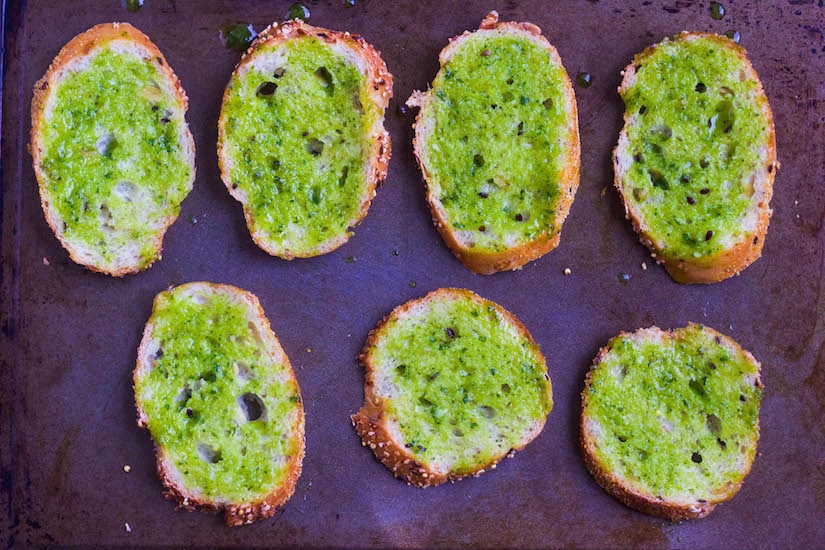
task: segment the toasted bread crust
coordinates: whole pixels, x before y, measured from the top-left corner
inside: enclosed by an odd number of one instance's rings
[[[158,68],[166,80],[174,86],[176,99],[182,104],[182,116],[188,109],[188,98],[179,80],[156,45],[143,33],[128,23],[115,23],[99,24],[76,36],[65,45],[54,59],[43,77],[35,84],[31,110],[31,129],[29,150],[32,155],[34,171],[39,185],[41,204],[47,223],[75,263],[82,265],[90,270],[119,277],[127,274],[136,273],[151,266],[156,260],[161,259],[162,241],[166,231],[177,218],[178,213],[172,213],[164,219],[162,227],[153,237],[151,243],[156,252],[156,256],[145,265],[138,257],[133,264],[112,268],[91,263],[85,261],[79,251],[63,236],[62,219],[48,203],[45,192],[47,181],[41,167],[43,150],[40,141],[41,126],[44,122],[46,102],[49,96],[59,83],[59,74],[63,68],[76,58],[87,56],[105,43],[117,40],[128,40],[136,44],[157,60]],[[185,141],[185,148],[190,152],[189,159],[191,177],[187,187],[191,191],[195,178],[195,147],[192,135],[184,119],[182,131]]]
[[[674,281],[685,284],[718,282],[738,274],[760,257],[772,211],[769,207],[776,172],[780,166],[776,158],[776,138],[772,112],[757,73],[748,59],[745,49],[725,37],[709,33],[683,32],[676,35],[672,40],[689,40],[699,38],[709,38],[730,49],[738,56],[745,74],[757,83],[755,95],[767,123],[769,133],[766,156],[763,160],[764,169],[757,170],[753,188],[762,190],[762,199],[758,205],[758,221],[755,231],[744,234],[737,244],[710,257],[700,258],[677,258],[666,253],[658,243],[656,238],[649,232],[641,210],[635,209],[627,198],[624,181],[626,158],[630,153],[625,151],[628,141],[627,128],[630,123],[630,113],[625,111],[623,128],[613,156],[614,168],[614,184],[623,200],[626,216],[631,222],[642,243],[650,250],[656,262],[663,265]],[[637,68],[653,53],[660,44],[655,44],[636,55],[633,60],[622,72],[623,80],[618,90],[621,95],[625,94],[635,80]]]
[[[611,351],[610,343],[600,349],[590,370],[586,375],[585,386],[581,394],[581,411],[579,421],[580,436],[579,440],[586,467],[600,486],[613,496],[629,507],[650,515],[674,521],[703,518],[711,512],[717,504],[731,499],[740,489],[742,482],[730,486],[726,492],[715,495],[712,499],[695,501],[688,499],[677,501],[669,501],[633,486],[631,482],[615,475],[597,458],[595,437],[590,428],[589,418],[585,414],[589,397],[589,389],[594,368],[602,362]],[[675,339],[680,331],[694,327],[695,323],[689,323],[688,328],[669,331],[662,331],[659,327],[655,326],[632,333],[622,331],[616,338],[641,339],[650,334],[661,334],[663,339]],[[742,348],[732,339],[706,326],[703,329],[710,332],[722,342],[725,347],[738,350],[757,367],[756,386],[762,386],[759,376],[759,364],[750,353]],[[750,472],[758,439],[758,417],[756,424],[757,437],[742,467],[743,479]]]
[[[230,79],[230,83],[252,60],[261,46],[278,44],[301,36],[313,36],[337,48],[345,48],[363,59],[367,68],[366,83],[370,98],[381,113],[372,129],[372,149],[366,170],[365,184],[367,192],[356,216],[349,223],[350,228],[357,226],[366,215],[378,186],[382,185],[386,177],[391,153],[391,142],[389,133],[383,128],[384,113],[392,96],[393,78],[379,52],[359,35],[309,25],[298,18],[280,24],[274,23],[261,32],[242,56]],[[352,233],[347,231],[318,245],[312,252],[303,253],[287,250],[267,240],[266,235],[258,229],[244,193],[239,189],[233,187],[229,172],[231,162],[225,149],[227,141],[224,117],[222,113],[218,123],[218,160],[221,177],[231,196],[242,204],[246,222],[254,242],[268,254],[288,260],[303,257],[313,257],[333,251],[347,242]],[[222,101],[221,114],[229,100],[230,90],[227,84]]]
[[[501,271],[517,269],[549,252],[559,244],[562,225],[568,214],[579,184],[580,152],[577,106],[571,82],[565,71],[565,96],[568,102],[572,106],[568,128],[571,138],[568,157],[563,164],[563,170],[558,185],[562,193],[556,207],[554,225],[532,241],[498,252],[476,250],[461,241],[448,222],[446,212],[434,192],[431,173],[427,167],[425,145],[426,137],[421,115],[432,98],[432,90],[414,92],[407,102],[408,106],[420,108],[414,127],[414,153],[427,186],[427,200],[435,226],[452,252],[469,270],[479,274],[490,274]],[[519,35],[529,39],[548,51],[554,63],[563,66],[557,51],[542,35],[541,29],[532,23],[499,22],[497,11],[491,11],[483,20],[478,31]],[[452,58],[453,53],[472,32],[465,31],[462,35],[452,38],[447,46],[440,52],[439,59],[441,68]]]
[[[230,526],[239,526],[272,516],[278,507],[285,503],[293,494],[302,470],[302,465],[305,452],[305,414],[298,384],[288,358],[273,335],[278,354],[283,358],[290,381],[299,396],[299,413],[297,422],[293,427],[293,433],[298,439],[297,452],[289,458],[287,479],[262,498],[251,502],[235,502],[231,503],[206,500],[195,495],[193,491],[184,485],[175,465],[167,456],[165,449],[155,445],[157,460],[157,473],[165,488],[164,495],[167,499],[176,501],[178,509],[216,512],[223,510],[226,523]],[[271,328],[257,297],[251,293],[230,285],[200,282],[181,285],[191,289],[216,294],[232,294],[236,300],[244,303],[254,311],[254,318],[263,331],[272,334]],[[154,322],[160,299],[163,293],[159,293],[154,300],[153,313],[146,325],[138,352],[137,364],[133,376],[133,386],[137,385],[138,377],[153,367],[143,359],[150,353],[150,346],[154,338]],[[137,412],[137,425],[148,430],[148,418],[135,391],[135,401]]]
[[[453,482],[471,476],[479,476],[487,470],[496,468],[497,463],[505,457],[512,457],[514,452],[522,449],[539,435],[546,421],[546,417],[540,421],[522,444],[483,464],[478,464],[474,470],[466,474],[439,473],[415,458],[404,445],[404,441],[396,441],[388,428],[382,398],[376,393],[374,375],[377,368],[371,357],[371,353],[385,333],[388,321],[405,315],[423,302],[439,300],[452,297],[466,297],[478,302],[490,302],[467,289],[451,288],[442,288],[431,292],[422,298],[410,301],[396,308],[371,331],[358,359],[365,370],[365,405],[356,413],[351,416],[353,426],[362,439],[362,445],[371,448],[378,459],[397,477],[404,480],[409,484],[422,488],[436,485],[449,481]],[[534,341],[526,327],[510,312],[498,306],[503,316],[514,325],[522,336],[532,342]],[[544,355],[537,349],[537,354],[546,366]],[[548,383],[548,395],[553,392]]]

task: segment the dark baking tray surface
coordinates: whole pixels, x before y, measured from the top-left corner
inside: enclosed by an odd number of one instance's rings
[[[288,262],[269,257],[252,243],[238,206],[220,183],[216,159],[216,124],[222,91],[239,55],[223,48],[217,30],[227,22],[248,21],[258,28],[285,17],[290,2],[209,0],[148,0],[140,13],[127,13],[119,0],[7,2],[2,131],[2,369],[0,373],[0,545],[97,545],[490,546],[823,547],[825,541],[825,330],[822,323],[825,93],[824,11],[821,1],[751,2],[727,0],[724,20],[712,20],[707,2],[671,0],[649,2],[591,1],[539,2],[442,0],[395,3],[376,0],[309,2],[311,23],[359,33],[380,49],[395,79],[395,98],[386,116],[394,151],[387,180],[349,244],[321,258]],[[452,257],[432,226],[411,149],[411,115],[401,116],[395,106],[434,78],[438,53],[450,37],[477,26],[489,9],[498,9],[503,19],[534,21],[558,49],[569,72],[590,71],[594,83],[587,90],[577,87],[582,147],[581,185],[558,249],[520,271],[487,276],[473,275]],[[738,30],[770,98],[775,115],[780,162],[771,224],[762,258],[737,278],[709,286],[679,286],[653,263],[625,220],[612,181],[610,154],[619,133],[623,109],[616,91],[621,71],[638,50],[683,29],[720,32]],[[273,518],[248,527],[228,529],[217,515],[177,512],[162,498],[149,434],[136,428],[131,381],[137,346],[155,294],[168,286],[198,280],[231,283],[256,293],[295,368],[306,403],[307,455],[295,495]],[[144,273],[117,280],[73,265],[44,221],[27,147],[32,86],[64,43],[93,24],[115,20],[129,21],[153,38],[179,76],[191,100],[188,117],[197,145],[197,180],[165,242],[164,258]],[[362,404],[363,374],[354,360],[370,329],[396,305],[442,286],[466,287],[500,303],[523,320],[547,355],[556,404],[539,439],[483,477],[420,491],[397,480],[361,445],[347,418]],[[603,492],[584,469],[577,444],[577,417],[584,376],[597,349],[619,331],[652,325],[675,327],[701,321],[734,337],[762,362],[765,391],[758,458],[740,493],[705,520],[673,524],[631,511]]]

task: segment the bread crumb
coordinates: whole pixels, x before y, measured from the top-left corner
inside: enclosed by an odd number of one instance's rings
[[[128,522],[123,525],[125,525],[125,529],[127,533],[131,533],[131,528]]]
[[[129,473],[131,470],[130,464],[129,466],[128,464],[123,466],[123,471],[127,473]]]
[[[565,276],[566,275],[570,275],[572,272],[570,268],[565,268],[563,272]]]
[[[309,353],[311,353],[311,348],[306,348],[306,352]]]
[[[646,271],[647,270],[647,266],[645,262],[642,262],[641,265],[642,270]]]
[[[45,257],[43,257],[43,263],[45,266],[49,266],[50,264],[49,260]]]
[[[600,196],[603,197],[605,196],[607,189],[606,185],[605,187],[603,187],[600,193]]]

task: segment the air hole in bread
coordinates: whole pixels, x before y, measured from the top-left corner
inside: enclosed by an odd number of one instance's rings
[[[238,399],[238,403],[243,412],[248,422],[253,422],[261,419],[265,419],[266,407],[262,399],[257,394],[251,393],[245,393]]]
[[[653,127],[652,127],[651,131],[655,137],[659,138],[663,141],[669,140],[672,136],[672,130],[670,126],[666,124],[659,124]]]
[[[339,186],[343,187],[346,183],[349,172],[349,167],[345,166],[342,170],[341,176],[339,178]]]
[[[273,75],[274,77],[278,79],[282,77],[285,73],[287,68],[283,67],[279,67],[274,70]]]
[[[257,342],[262,342],[261,336],[257,326],[253,321],[249,321],[248,326],[251,336],[251,338]]]
[[[127,181],[120,181],[114,188],[114,194],[124,201],[129,203],[134,202],[137,195],[138,189],[134,183]]]
[[[552,98],[548,98],[544,100],[542,104],[545,108],[545,109],[550,110],[554,108],[554,102]]]
[[[691,457],[691,459],[693,462],[698,464],[702,462],[702,456],[699,452],[694,452]]]
[[[670,188],[669,184],[662,173],[657,170],[651,169],[648,172],[652,185],[666,191]]]
[[[308,198],[313,204],[318,205],[322,202],[325,197],[325,190],[319,186],[316,185],[311,188],[309,192]]]
[[[324,149],[324,142],[315,138],[314,138],[307,143],[307,151],[314,156],[318,156],[322,154]]]
[[[184,404],[191,398],[192,394],[192,390],[188,382],[187,382],[182,389],[177,395],[174,399],[175,402],[179,404]]]
[[[496,415],[496,410],[492,407],[485,405],[481,405],[483,406],[479,406],[479,411],[483,417],[489,419],[493,419]]]
[[[199,457],[203,460],[208,463],[214,464],[220,461],[222,458],[220,450],[215,448],[211,445],[200,442],[196,443],[196,449]]]
[[[706,424],[709,431],[714,435],[718,436],[721,432],[721,419],[717,416],[713,414],[709,414],[706,419]]]
[[[259,97],[269,97],[274,95],[278,87],[276,83],[267,81],[260,84],[255,94]]]
[[[479,154],[475,154],[473,158],[473,162],[475,166],[480,167],[484,166],[485,161],[483,155]]]
[[[238,380],[244,383],[254,379],[254,374],[251,369],[247,364],[242,362],[234,363],[234,368],[236,376]]]
[[[725,441],[720,438],[717,438],[717,442],[721,449],[721,450],[725,451],[727,449],[727,445]]]
[[[96,143],[96,147],[100,155],[107,157],[110,157],[113,151],[117,144],[114,134],[110,133],[106,133],[99,138]]]
[[[326,88],[329,93],[332,93],[334,89],[333,77],[327,68],[322,66],[316,70],[314,74],[316,79],[320,83],[322,87]]]
[[[99,213],[99,218],[101,222],[104,226],[111,226],[112,217],[111,212],[106,204],[102,204],[100,208]]]
[[[362,114],[364,113],[363,105],[360,96],[360,92],[356,90],[353,95],[352,99],[352,103],[353,107],[357,113]]]
[[[700,396],[704,396],[706,392],[704,387],[701,383],[696,380],[690,380],[688,385],[693,392]]]
[[[503,393],[508,394],[511,392],[511,388],[509,384],[505,383],[501,385],[501,389]]]

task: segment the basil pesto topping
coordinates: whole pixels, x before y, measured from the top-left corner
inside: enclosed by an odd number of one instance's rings
[[[369,96],[364,76],[354,63],[314,36],[304,36],[273,45],[259,46],[246,70],[232,76],[221,116],[225,126],[225,151],[230,161],[226,169],[232,187],[240,189],[246,196],[252,227],[261,232],[263,238],[296,255],[310,255],[318,246],[343,234],[357,219],[362,204],[367,197],[365,166],[371,154],[371,131],[381,113]]]
[[[57,212],[66,225],[58,230],[68,242],[93,247],[108,263],[124,250],[136,248],[145,266],[161,252],[151,241],[167,222],[166,217],[177,215],[181,203],[191,188],[191,169],[186,151],[182,147],[184,119],[182,105],[166,88],[165,77],[159,69],[155,58],[144,58],[107,44],[94,51],[87,66],[66,73],[58,83],[47,103],[46,118],[40,127],[42,148],[41,169],[44,176],[44,198]]]
[[[702,258],[711,256],[748,236],[741,234],[742,218],[754,205],[754,176],[767,149],[770,134],[769,121],[763,112],[765,100],[755,75],[746,71],[747,62],[742,50],[723,37],[703,36],[692,38],[679,37],[661,43],[640,58],[635,79],[623,96],[630,119],[625,127],[629,142],[627,154],[633,157],[632,165],[624,175],[624,198],[630,205],[641,210],[649,233],[666,254],[680,258]]]
[[[153,315],[154,330],[153,339],[160,344],[151,370],[136,379],[135,390],[138,402],[148,416],[148,427],[154,440],[180,472],[185,486],[208,497],[234,502],[249,501],[266,494],[284,481],[289,472],[288,458],[298,452],[300,443],[291,426],[300,410],[300,395],[288,364],[274,362],[262,343],[264,327],[251,320],[255,313],[249,306],[228,293],[191,292],[185,285],[159,295]]]
[[[596,443],[596,457],[608,471],[650,494],[664,498],[685,498],[708,499],[714,495],[726,493],[730,484],[739,484],[744,476],[743,465],[752,459],[758,434],[758,415],[762,392],[758,379],[758,366],[741,351],[721,342],[717,333],[697,324],[673,332],[673,339],[642,335],[620,336],[609,341],[609,351],[592,370],[583,414],[599,428],[591,431]]]
[[[543,422],[552,407],[550,382],[545,364],[536,344],[520,330],[495,303],[470,295],[452,296],[428,300],[404,316],[392,315],[381,329],[369,359],[373,364],[380,365],[381,378],[387,378],[394,389],[382,402],[390,418],[396,418],[406,449],[418,460],[425,463],[449,463],[451,472],[461,475],[475,471],[479,465],[498,459],[511,449],[524,444],[526,435]]]
[[[461,45],[453,49],[451,59],[442,67],[433,83],[432,98],[422,111],[420,125],[432,127],[424,146],[431,191],[443,205],[449,223],[455,230],[471,232],[475,249],[495,251],[533,240],[552,229],[561,192],[559,187],[564,164],[570,152],[575,112],[567,97],[569,82],[563,67],[555,62],[548,51],[531,39],[518,35],[478,32],[463,38]]]

